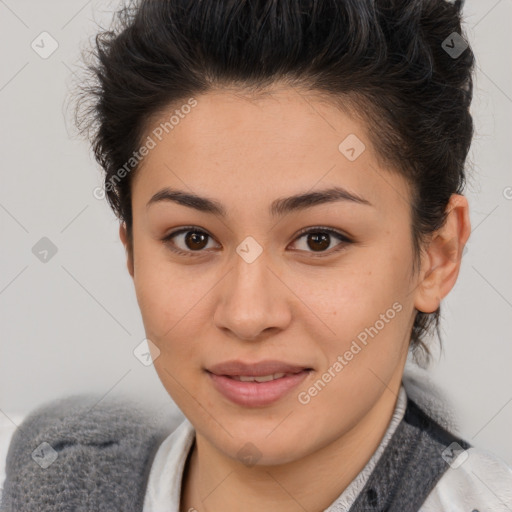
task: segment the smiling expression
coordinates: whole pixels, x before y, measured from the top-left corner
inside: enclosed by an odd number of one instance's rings
[[[300,95],[290,88],[256,100],[223,91],[196,96],[197,106],[163,137],[144,159],[132,182],[133,257],[128,260],[147,337],[161,351],[153,364],[165,388],[197,430],[214,447],[233,458],[248,441],[260,450],[263,463],[276,464],[304,456],[343,436],[375,408],[394,403],[405,362],[414,317],[417,283],[412,271],[413,255],[409,185],[401,176],[383,167],[370,142],[364,123],[316,97]],[[311,369],[296,386],[267,405],[240,405],[219,391],[207,369],[217,364],[233,360],[248,363],[275,360]],[[373,334],[356,354],[353,343],[364,332]],[[329,381],[316,393],[307,391],[320,379]],[[365,144],[347,153],[345,140]],[[306,404],[298,400],[299,394],[311,397]],[[334,363],[343,357],[342,369]],[[330,369],[331,379],[321,378]],[[393,309],[393,319],[386,316]]]

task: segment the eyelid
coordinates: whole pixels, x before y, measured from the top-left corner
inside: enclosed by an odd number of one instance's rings
[[[197,226],[183,226],[165,235],[161,240],[165,244],[169,247],[170,250],[180,255],[191,256],[195,256],[205,252],[204,250],[198,251],[185,251],[178,248],[172,243],[172,238],[177,235],[191,231],[197,232],[205,234],[213,240],[215,240],[213,236],[209,234],[207,230],[200,228]]]
[[[327,251],[322,251],[317,253],[313,252],[296,250],[296,252],[305,252],[309,255],[315,257],[328,257],[341,251],[346,247],[346,245],[354,243],[353,239],[337,229],[324,226],[312,226],[301,229],[295,236],[293,240],[294,242],[306,234],[319,232],[331,235],[338,239],[341,243]]]
[[[352,241],[351,237],[347,234],[345,234],[341,231],[335,228],[330,228],[332,227],[317,225],[319,226],[313,226],[304,228],[295,234],[294,241],[298,237],[311,232],[326,232],[334,235],[341,238],[346,241]]]
[[[295,252],[305,252],[314,257],[326,257],[332,255],[341,250],[348,244],[354,243],[354,240],[350,237],[337,229],[324,226],[311,226],[302,229],[297,233],[294,236],[292,243],[306,234],[319,232],[331,234],[338,239],[341,243],[334,248],[327,251],[315,253],[307,251],[295,250]],[[173,245],[171,241],[174,236],[191,231],[205,234],[213,240],[216,239],[206,230],[197,226],[183,226],[165,235],[161,240],[163,242],[174,252],[181,255],[191,256],[200,255],[206,251],[202,250],[198,251],[182,250]]]

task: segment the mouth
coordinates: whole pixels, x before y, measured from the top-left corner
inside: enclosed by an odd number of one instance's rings
[[[257,376],[239,375],[226,375],[224,376],[232,379],[243,382],[259,382],[257,383],[267,382],[279,379],[285,377],[293,375],[301,372],[291,373],[285,373],[282,372],[273,374]]]
[[[236,378],[241,378],[244,382],[248,379],[255,380],[259,382],[263,382],[276,379],[288,375],[292,375],[306,370],[309,371],[314,369],[306,365],[302,365],[275,360],[265,360],[252,363],[248,363],[238,360],[231,360],[214,365],[205,370],[218,376],[219,375]]]
[[[216,365],[206,370],[216,390],[226,398],[235,404],[246,407],[260,407],[269,405],[277,401],[286,395],[294,388],[304,381],[314,370],[308,366],[303,366],[276,361],[265,361],[253,364],[247,364],[236,360]]]

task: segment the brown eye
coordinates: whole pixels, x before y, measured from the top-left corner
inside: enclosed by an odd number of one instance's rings
[[[180,254],[189,255],[193,255],[194,252],[201,252],[206,248],[211,237],[209,234],[201,230],[188,227],[190,228],[183,228],[177,231],[171,233],[163,238],[162,241],[166,243],[172,251]]]
[[[307,233],[307,239],[308,247],[315,251],[320,251],[324,250],[328,248],[330,244],[330,235],[325,233]]]
[[[185,235],[184,241],[188,248],[192,250],[198,250],[202,249],[207,245],[205,241],[208,236],[207,234],[190,231],[186,233],[186,237]]]
[[[330,228],[316,227],[303,230],[295,240],[305,239],[305,243],[303,247],[299,247],[298,251],[308,253],[314,257],[328,256],[344,249],[348,244],[353,243],[348,237]],[[196,256],[207,251],[202,250],[208,248],[208,242],[214,238],[203,230],[189,226],[180,229],[165,236],[162,240],[172,251],[178,254],[188,256]],[[340,242],[332,250],[328,250],[334,238]]]
[[[352,243],[352,240],[340,233],[328,228],[315,227],[317,228],[308,228],[307,230],[303,230],[295,240],[305,239],[305,243],[299,245],[298,250],[305,252],[315,253],[319,253],[318,256],[330,255],[345,248],[348,244]],[[330,251],[327,250],[331,244],[333,237],[341,242]],[[312,254],[314,256],[318,255]]]

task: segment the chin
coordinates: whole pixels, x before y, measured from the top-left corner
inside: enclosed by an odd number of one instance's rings
[[[297,451],[298,442],[289,442],[283,445],[282,439],[276,439],[276,441],[252,441],[248,439],[239,439],[237,443],[236,439],[231,447],[229,447],[229,452],[225,454],[248,467],[254,467],[277,466],[290,463],[302,457],[301,451]]]

